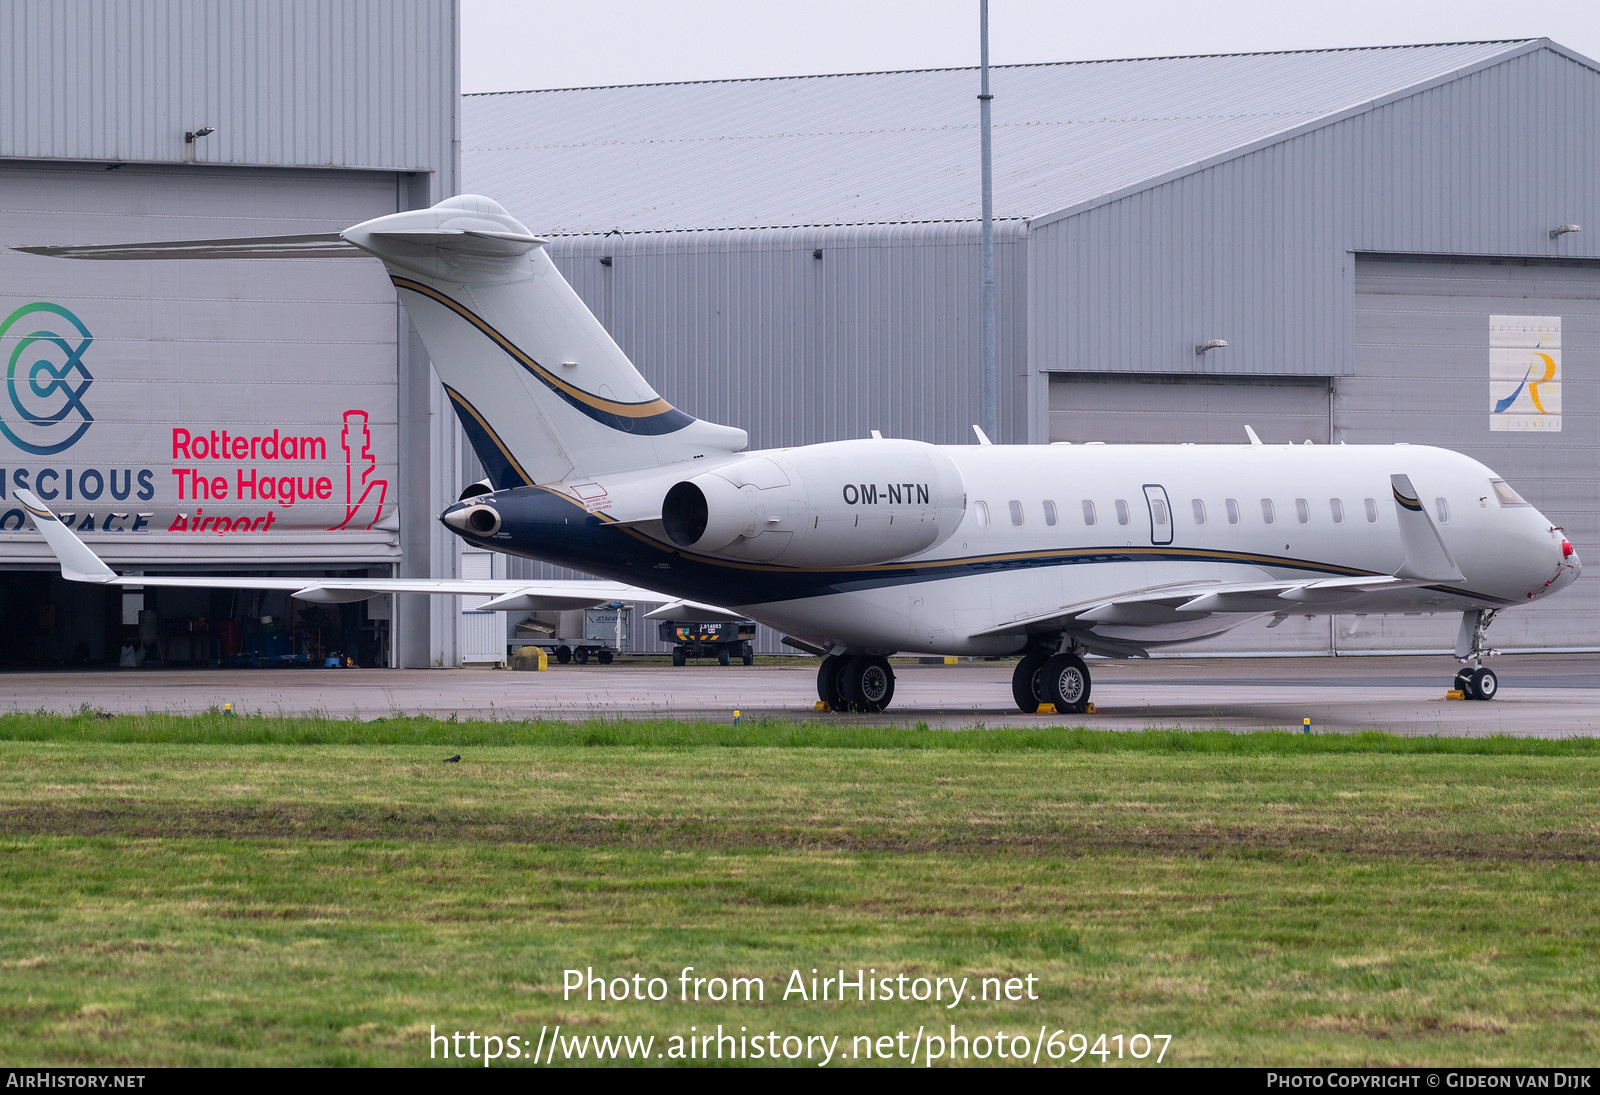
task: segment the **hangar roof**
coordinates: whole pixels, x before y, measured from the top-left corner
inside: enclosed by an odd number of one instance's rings
[[[964,68],[477,94],[463,97],[462,189],[492,195],[541,234],[565,235],[974,220],[980,217],[978,69]],[[1529,40],[1002,66],[992,66],[995,218],[1020,221],[1055,213],[1288,136],[1531,50],[1556,46],[1541,39]]]

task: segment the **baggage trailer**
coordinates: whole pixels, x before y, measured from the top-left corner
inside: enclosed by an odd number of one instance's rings
[[[660,640],[674,644],[672,656],[674,666],[683,666],[689,658],[715,657],[722,666],[730,665],[734,658],[739,658],[746,666],[754,664],[753,642],[756,626],[753,621],[744,621],[713,623],[677,621],[660,621],[658,632]]]
[[[514,644],[523,647],[534,646],[543,647],[551,658],[559,664],[574,662],[585,664],[592,658],[604,665],[611,664],[616,654],[627,651],[631,643],[631,623],[633,605],[614,603],[593,608],[533,613],[518,622]]]

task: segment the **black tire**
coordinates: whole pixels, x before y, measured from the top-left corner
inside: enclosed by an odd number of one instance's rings
[[[597,652],[596,656],[600,665],[608,665],[612,664],[614,656],[613,652],[609,650],[602,650]]]
[[[1050,655],[1043,652],[1033,652],[1023,655],[1013,672],[1012,687],[1014,700],[1019,710],[1025,713],[1036,713],[1042,701],[1041,695],[1042,683],[1041,672]]]
[[[1472,674],[1471,683],[1471,690],[1467,693],[1471,698],[1483,701],[1492,700],[1498,692],[1498,680],[1496,674],[1485,666],[1478,669]]]
[[[568,647],[563,645],[555,648],[554,653],[556,659],[559,664],[565,665],[570,663],[573,657],[572,650]]]
[[[839,676],[839,687],[847,709],[855,712],[874,713],[884,711],[892,702],[895,680],[892,668],[884,657],[858,656],[848,659]]]
[[[686,655],[683,647],[675,647],[672,652],[672,663],[674,667],[683,667],[686,663]]]
[[[729,648],[725,645],[720,645],[717,649],[717,656],[718,664],[725,667],[730,665],[732,660]]]
[[[754,662],[753,645],[747,642],[742,644],[741,659],[744,666],[752,666]]]
[[[573,658],[576,663],[580,665],[586,664],[589,658],[589,651],[581,646],[573,650]]]
[[[818,671],[817,686],[818,698],[836,712],[845,709],[844,699],[840,691],[839,681],[840,673],[846,659],[833,655],[828,655],[823,658]]]
[[[1058,713],[1065,714],[1081,713],[1086,709],[1091,689],[1090,673],[1082,659],[1072,653],[1056,654],[1047,660],[1042,670],[1040,681],[1042,701],[1054,704]]]
[[[1454,677],[1451,688],[1462,691],[1467,698],[1472,698],[1472,679],[1474,671],[1470,668],[1461,668]]]

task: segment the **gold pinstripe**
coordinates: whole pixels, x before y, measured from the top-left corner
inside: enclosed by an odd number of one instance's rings
[[[481,331],[527,369],[554,388],[596,410],[628,418],[646,418],[676,410],[661,397],[645,403],[629,403],[605,399],[571,385],[540,365],[492,326],[451,298],[422,283],[398,276],[391,277],[396,286],[425,296],[447,307]]]

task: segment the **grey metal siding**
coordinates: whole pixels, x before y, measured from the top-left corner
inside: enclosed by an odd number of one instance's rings
[[[398,558],[396,469],[398,411],[395,371],[398,304],[379,264],[363,258],[215,262],[74,262],[19,253],[0,249],[0,316],[40,313],[5,334],[0,355],[8,356],[41,323],[58,332],[82,322],[92,337],[80,354],[87,376],[73,404],[52,393],[0,410],[8,439],[0,439],[0,565],[47,562],[49,550],[24,521],[8,488],[31,484],[55,508],[72,513],[107,559],[119,566],[165,563],[229,566],[267,562],[300,566],[388,564]],[[93,165],[56,164],[0,165],[0,239],[18,243],[257,235],[326,231],[396,210],[397,192],[392,174],[223,168],[196,174],[178,166],[132,165],[113,174]],[[365,528],[377,518],[370,495],[352,529],[331,532],[345,517],[346,457],[340,445],[345,411],[361,411],[376,463],[370,478],[384,482],[383,527]],[[319,439],[316,457],[200,456],[174,448],[177,428],[195,437],[223,430],[238,438],[280,433]],[[86,421],[80,438],[30,451],[9,436],[23,429],[21,407],[74,420],[79,405]],[[240,488],[244,478],[325,477],[335,486],[325,499],[299,499],[288,506]],[[145,498],[71,491],[72,474],[112,476],[113,469],[149,477]],[[174,532],[200,520],[200,510],[230,522],[273,515],[273,529],[235,534]],[[112,509],[151,514],[138,533],[98,531]],[[189,472],[224,480],[224,492],[196,501]],[[73,320],[38,310],[66,308]]]
[[[456,0],[5,0],[0,15],[0,157],[119,161],[259,164],[444,171],[454,157],[456,105]],[[217,131],[187,146],[183,134],[207,124]]]
[[[1566,528],[1581,557],[1600,558],[1600,263],[1362,260],[1357,262],[1356,301],[1357,374],[1336,381],[1334,437],[1352,443],[1404,442],[1442,445],[1476,458],[1506,478],[1545,515]],[[1489,317],[1496,314],[1561,316],[1561,430],[1550,433],[1490,431]],[[1506,649],[1600,647],[1600,581],[1592,567],[1573,587],[1550,601],[1507,611],[1490,632],[1495,646]],[[1340,644],[1342,650],[1447,647],[1455,636],[1451,619],[1392,617],[1374,621]]]
[[[1330,407],[1329,383],[1326,379],[1139,376],[1096,374],[1053,374],[1050,378],[1050,442],[1161,443],[1247,443],[1244,425],[1249,424],[1266,443],[1328,442]]]
[[[1029,359],[1036,370],[1327,376],[1347,375],[1354,367],[1352,251],[1600,257],[1600,239],[1593,230],[1551,239],[1548,230],[1562,223],[1600,224],[1600,193],[1593,185],[1600,149],[1593,122],[1600,114],[1600,75],[1553,49],[1537,49],[1167,182],[1035,224],[1029,252]],[[1195,346],[1213,337],[1227,340],[1229,347],[1197,356]]]

